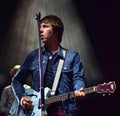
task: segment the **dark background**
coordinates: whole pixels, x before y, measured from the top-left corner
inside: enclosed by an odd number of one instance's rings
[[[91,114],[92,115],[94,114],[96,116],[106,116],[104,115],[113,116],[119,116],[119,108],[118,108],[120,103],[119,96],[120,88],[119,90],[120,80],[119,74],[120,70],[119,66],[120,62],[120,51],[119,53],[120,47],[120,34],[119,36],[120,19],[119,10],[120,12],[119,2],[112,0],[85,0],[83,1],[75,0],[78,11],[84,23],[92,45],[96,56],[100,66],[104,75],[105,80],[107,81],[111,80],[116,82],[116,90],[114,94],[110,96],[103,97],[98,95],[98,97],[93,97],[89,99],[87,103],[91,103],[89,107],[87,107],[88,113],[87,111],[87,115]],[[93,114],[93,109],[94,109],[94,113]],[[92,114],[91,112],[92,110]]]
[[[119,51],[120,47],[119,42],[120,44],[120,37],[119,33],[120,21],[119,10],[120,12],[119,4],[117,1],[113,0],[74,0],[75,5],[77,10],[79,14],[82,19],[91,42],[93,49],[99,64],[105,79],[105,81],[115,81],[116,83],[116,89],[115,93],[110,96],[106,95],[108,96],[103,97],[102,95],[98,95],[94,94],[88,96],[88,98],[85,103],[85,105],[83,108],[83,113],[85,113],[85,115],[104,116],[108,115],[111,116],[119,116],[119,91],[120,91],[119,87],[120,83],[120,79],[119,74],[120,70],[119,66],[120,62],[120,53]],[[0,3],[0,52],[4,52],[4,49],[1,49],[2,48],[4,48],[5,44],[5,36],[8,30],[9,24],[12,17],[17,6],[20,1],[18,0],[1,0]],[[2,60],[3,58],[1,53],[0,58],[0,65],[2,64]]]

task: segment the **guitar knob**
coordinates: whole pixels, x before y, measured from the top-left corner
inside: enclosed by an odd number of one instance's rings
[[[102,96],[105,96],[105,94],[102,94]]]

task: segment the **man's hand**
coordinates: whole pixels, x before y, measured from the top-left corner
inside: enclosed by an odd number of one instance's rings
[[[30,111],[32,107],[32,102],[29,97],[25,96],[23,96],[21,100],[21,104],[24,110],[26,111]]]
[[[77,90],[73,93],[75,93],[75,97],[79,99],[85,99],[86,95],[83,88],[80,88],[80,90]]]

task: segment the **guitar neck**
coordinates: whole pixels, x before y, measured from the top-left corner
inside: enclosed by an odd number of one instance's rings
[[[85,88],[84,90],[86,94],[96,92],[96,86],[92,86],[94,87]]]
[[[67,99],[75,97],[75,96],[74,92],[71,92],[67,93],[56,96],[51,97],[45,100],[45,104],[48,104],[56,102]],[[84,91],[86,94],[96,92],[96,86],[92,86],[94,87],[85,88]]]

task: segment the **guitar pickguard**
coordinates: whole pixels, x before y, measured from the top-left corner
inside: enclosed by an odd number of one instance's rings
[[[47,114],[45,110],[43,111],[39,106],[40,104],[39,103],[41,96],[40,92],[37,92],[31,88],[27,89],[25,89],[25,93],[29,98],[30,96],[30,98],[32,102],[32,107],[31,111],[27,112],[25,112],[21,106],[19,104],[17,100],[16,98],[12,105],[10,112],[11,116],[46,116]],[[45,93],[44,91],[45,95],[45,99],[49,98],[48,97],[48,94],[50,90],[49,88],[45,88]]]

